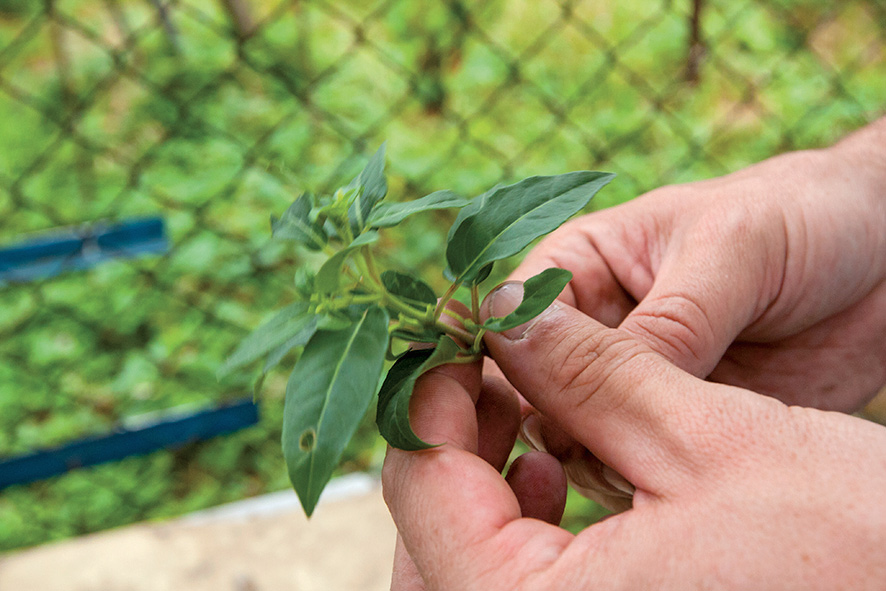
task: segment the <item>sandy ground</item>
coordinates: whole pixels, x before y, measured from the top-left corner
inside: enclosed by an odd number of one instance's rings
[[[288,491],[228,505],[178,519],[157,523],[144,523],[26,550],[0,557],[0,590],[7,591],[316,591],[380,591],[389,589],[395,530],[382,499],[379,484],[367,476],[358,475],[335,482],[308,522],[297,505],[294,494]]]

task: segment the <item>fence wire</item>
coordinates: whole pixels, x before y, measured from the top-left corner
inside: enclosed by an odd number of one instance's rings
[[[111,430],[148,413],[214,404],[240,396],[251,387],[248,373],[220,382],[214,372],[239,339],[269,311],[288,302],[294,254],[269,242],[268,215],[282,212],[298,190],[328,191],[358,171],[364,157],[387,139],[393,198],[408,200],[445,187],[472,196],[501,181],[589,168],[619,173],[595,207],[613,205],[661,185],[720,175],[782,151],[823,146],[883,113],[886,78],[886,4],[881,0],[622,0],[494,0],[487,2],[268,0],[0,0],[0,246],[44,231],[160,215],[168,225],[172,248],[163,255],[107,263],[87,271],[0,287],[0,457],[20,454]],[[11,488],[0,493],[0,551],[148,518],[163,517],[287,486],[278,444],[285,373],[268,380],[260,425],[227,437]],[[399,263],[430,272],[437,267],[441,241],[432,218],[401,237]],[[347,455],[345,470],[376,468],[382,451],[368,431]]]

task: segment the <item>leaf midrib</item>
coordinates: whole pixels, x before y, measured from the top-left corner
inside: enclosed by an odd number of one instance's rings
[[[319,446],[322,427],[333,387],[337,381],[342,367],[352,347],[358,333],[368,317],[369,310],[367,310],[361,319],[355,326],[355,328],[349,339],[342,355],[337,363],[331,380],[324,397],[324,401],[317,424],[316,435],[316,441]],[[316,445],[310,454],[308,478],[309,488],[312,488],[316,454]]]
[[[486,244],[476,257],[474,257],[468,266],[466,271],[463,272],[456,277],[456,282],[461,283],[468,270],[470,270],[492,246],[499,237],[505,232],[531,213],[542,207],[554,199],[568,192],[576,189],[588,183],[588,181],[581,184],[542,202],[536,207],[527,211],[498,233]],[[476,213],[473,217],[476,218]]]
[[[311,223],[300,218],[295,218],[291,221],[298,227],[317,243],[322,244],[324,243],[323,236],[314,227]]]

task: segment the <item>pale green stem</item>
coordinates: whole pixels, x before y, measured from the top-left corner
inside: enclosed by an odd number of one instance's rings
[[[450,336],[458,339],[463,343],[472,343],[474,339],[474,335],[466,330],[462,328],[449,325],[442,322],[438,321],[435,326],[437,330],[444,332]]]
[[[379,274],[375,265],[374,259],[368,249],[368,247],[362,247],[360,250],[368,272],[370,277],[379,285],[383,285]]]
[[[470,289],[471,297],[471,309],[472,319],[476,324],[480,324],[480,312],[479,308],[480,304],[479,295],[479,286],[476,284],[472,284]]]
[[[487,330],[486,328],[481,326],[478,331],[473,342],[471,349],[471,351],[478,355],[481,352],[483,343],[483,338]]]
[[[450,285],[450,286],[438,302],[434,314],[434,319],[437,321],[445,308],[445,307],[452,298],[461,283],[455,282]]]

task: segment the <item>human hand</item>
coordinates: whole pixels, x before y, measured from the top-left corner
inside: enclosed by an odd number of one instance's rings
[[[681,371],[629,332],[609,329],[567,305],[558,302],[526,327],[503,334],[488,334],[484,340],[502,371],[536,409],[636,487],[633,508],[573,535],[557,527],[565,495],[565,482],[553,457],[538,453],[524,458],[505,480],[499,474],[519,420],[515,402],[493,384],[481,390],[480,366],[442,366],[419,379],[410,409],[414,429],[421,438],[446,445],[419,452],[389,451],[383,474],[384,494],[401,536],[392,590],[416,590],[697,589],[879,589],[886,578],[886,562],[881,557],[886,539],[886,511],[880,497],[886,484],[886,429],[846,415],[796,407],[734,387],[706,382]],[[512,285],[494,292],[489,303],[497,317],[519,302],[519,288]]]
[[[886,383],[886,187],[886,170],[864,175],[859,170],[870,165],[872,158],[854,148],[859,142],[848,141],[828,150],[790,153],[718,179],[659,189],[624,205],[584,216],[554,232],[527,256],[512,278],[523,280],[552,265],[573,271],[574,278],[562,299],[610,327],[620,327],[694,375],[772,395],[787,403],[832,410],[856,411]]]

